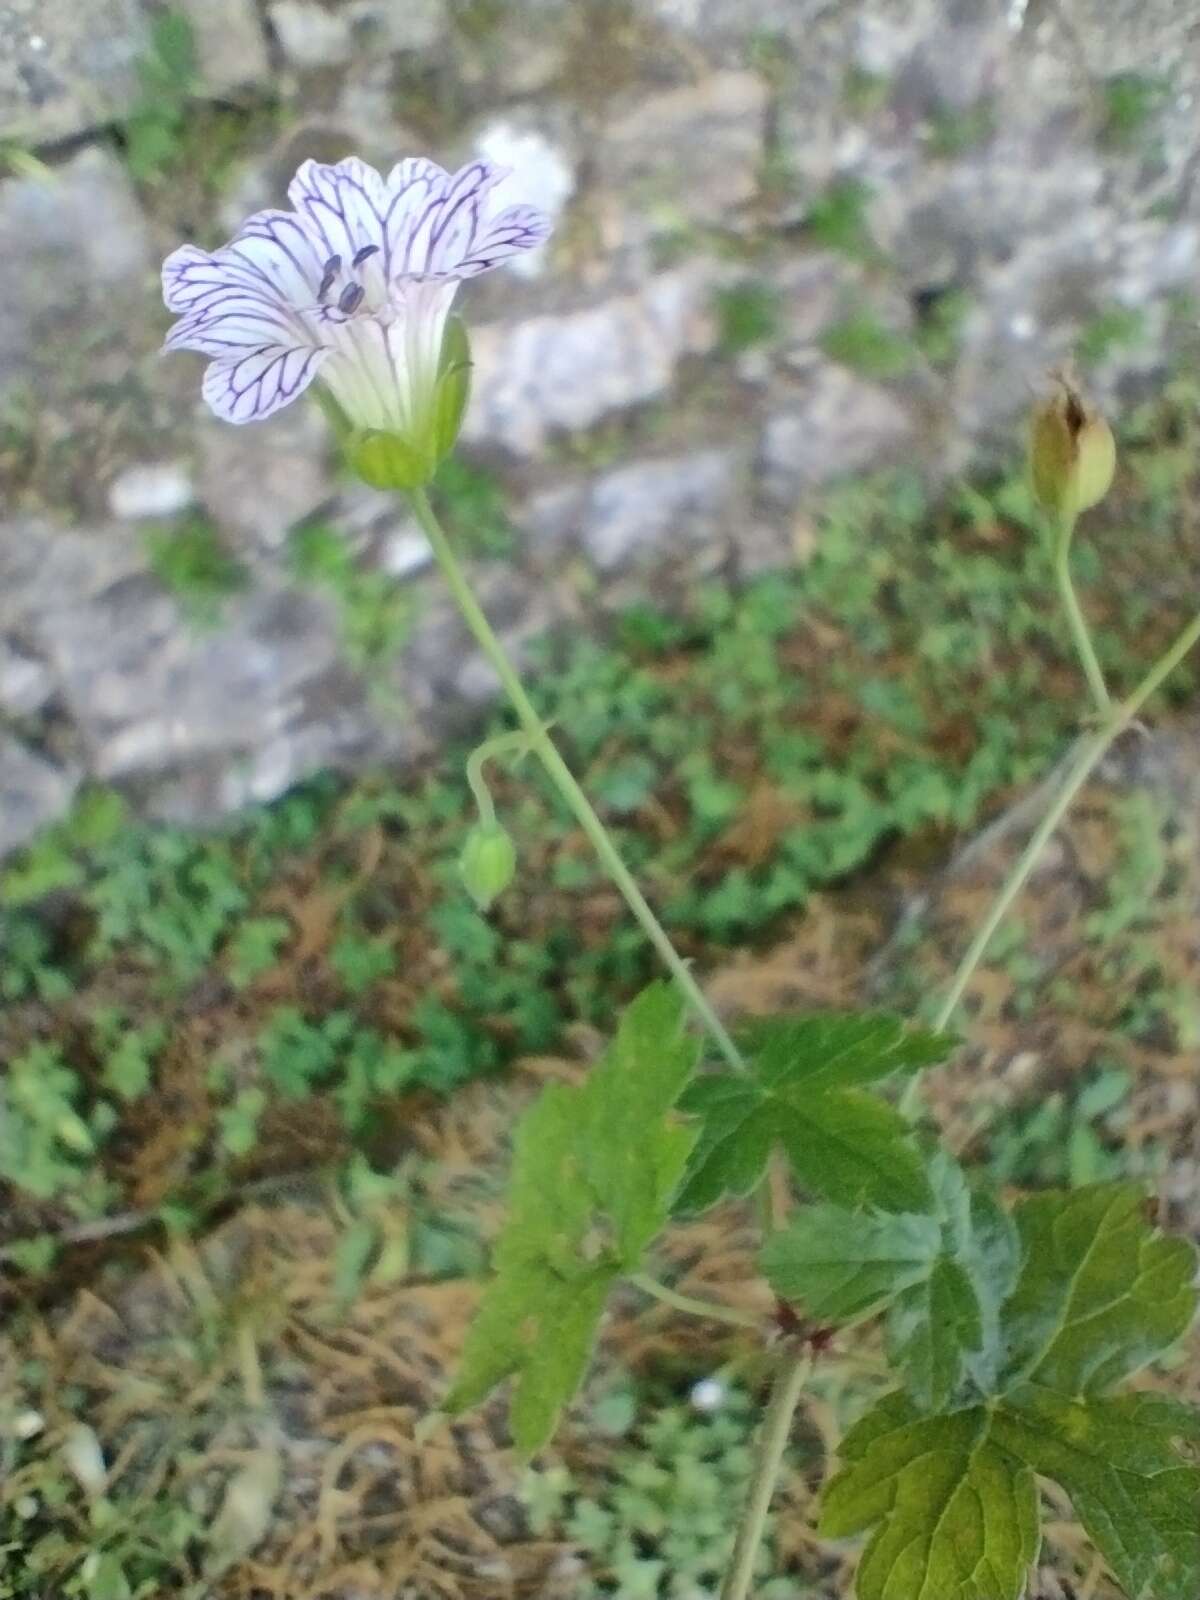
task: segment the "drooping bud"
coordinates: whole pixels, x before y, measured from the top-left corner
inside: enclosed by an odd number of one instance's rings
[[[461,879],[480,910],[486,911],[494,901],[511,883],[515,874],[517,859],[515,845],[506,830],[497,822],[476,824],[468,836],[459,859],[458,868]]]
[[[1108,492],[1115,472],[1116,452],[1112,431],[1103,416],[1091,406],[1065,375],[1055,374],[1056,391],[1036,408],[1032,421],[1030,443],[1030,473],[1034,495],[1043,508],[1064,519],[1072,519],[1099,502]]]

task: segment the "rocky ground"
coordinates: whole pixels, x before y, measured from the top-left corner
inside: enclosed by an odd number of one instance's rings
[[[451,162],[479,150],[516,168],[511,191],[555,212],[558,233],[539,261],[481,285],[470,306],[478,366],[468,445],[505,497],[514,538],[509,559],[479,576],[511,641],[565,619],[593,621],[631,596],[717,570],[735,575],[794,558],[798,514],[830,478],[903,457],[939,478],[1010,447],[1032,381],[1074,350],[1102,399],[1137,393],[1192,324],[1200,229],[1197,19],[1183,0],[1111,6],[1080,0],[1009,5],[883,0],[864,9],[812,0],[427,0],[400,8],[364,0],[190,0],[173,14],[147,0],[105,0],[102,21],[70,0],[8,0],[0,9],[0,282],[0,462],[6,509],[0,532],[0,847],[12,848],[63,811],[84,778],[113,780],[158,814],[200,819],[279,792],[306,772],[413,757],[491,689],[426,580],[424,544],[393,503],[338,482],[316,414],[299,410],[243,433],[202,414],[195,360],[158,360],[157,261],[184,237],[215,245],[252,209],[276,202],[300,158],[356,151],[383,163],[417,149]],[[296,580],[288,530],[314,517],[338,531],[366,570],[402,577],[417,602],[407,651],[364,672],[341,651],[334,601]],[[217,625],[196,630],[188,590],[216,568],[233,591]],[[191,565],[154,549],[153,534],[197,525]],[[191,20],[195,66],[166,26],[180,14]],[[405,713],[380,708],[379,678],[403,692]],[[464,509],[451,484],[443,494],[451,520]]]
[[[497,623],[522,652],[553,628],[618,636],[635,673],[606,677],[568,730],[726,1014],[861,1003],[864,995],[918,1012],[938,993],[1030,823],[1029,789],[1074,726],[1075,673],[1041,596],[1019,501],[960,483],[1011,457],[1032,382],[1069,355],[1131,431],[1121,483],[1086,554],[1089,607],[1124,683],[1195,594],[1195,385],[1143,429],[1138,409],[1195,341],[1200,255],[1200,26],[1186,1],[682,0],[183,0],[190,36],[149,0],[0,0],[0,852],[23,851],[1,882],[5,1053],[60,1048],[87,1107],[123,1099],[99,1073],[103,1027],[152,1024],[155,1093],[131,1092],[102,1139],[103,1163],[56,1146],[67,1198],[7,1197],[0,1243],[21,1322],[0,1344],[0,1394],[21,1399],[0,1439],[0,1558],[57,1527],[75,1544],[45,1552],[56,1582],[92,1549],[89,1597],[122,1593],[110,1560],[164,1591],[239,1597],[659,1595],[658,1549],[710,1587],[744,1460],[755,1355],[629,1293],[613,1308],[596,1379],[565,1435],[525,1481],[505,1445],[499,1411],[423,1436],[472,1309],[516,1113],[546,1076],[577,1072],[597,1048],[594,986],[635,987],[645,967],[617,937],[620,910],[580,865],[579,843],[505,781],[504,799],[539,844],[498,930],[437,922],[461,819],[428,771],[446,737],[477,722],[494,688],[432,583],[424,542],[398,507],[341,479],[313,413],[234,431],[201,411],[196,362],[158,359],[157,261],[183,238],[218,244],[249,210],[276,202],[302,157],[486,154],[518,169],[513,191],[556,212],[558,233],[532,270],[482,283],[471,304],[478,377],[463,467],[438,486]],[[1125,739],[1083,797],[968,994],[964,1051],[928,1084],[929,1105],[955,1147],[1013,1189],[1138,1171],[1155,1182],[1165,1225],[1197,1237],[1197,740],[1186,698]],[[391,1094],[356,1166],[327,1081],[289,1110],[270,1103],[249,1156],[236,1117],[277,1009],[350,1010],[377,1036],[413,1043],[425,991],[492,1065],[522,1057],[512,1075],[454,1095]],[[836,1347],[811,1386],[772,1530],[770,1596],[844,1594],[854,1552],[815,1539],[806,1514],[828,1452],[882,1371],[870,1336]],[[142,814],[203,825],[317,772],[410,765],[421,819],[370,787],[324,794],[320,838],[304,833],[305,797],[235,846],[129,832],[90,900],[79,812],[66,844],[44,830],[102,782]],[[724,727],[699,775],[635,725],[697,667],[697,635],[668,626],[711,577],[741,585],[776,567],[815,574],[771,639],[788,677],[758,671],[771,593],[715,648],[703,688],[674,708],[675,727]],[[830,485],[896,461],[952,492],[952,515],[878,521],[878,548],[819,567],[838,526]],[[746,1302],[755,1295],[743,1216],[730,1208],[678,1233],[660,1267],[680,1288]],[[1066,1514],[1051,1526],[1037,1600],[1116,1600]],[[120,1517],[100,1529],[63,1455],[81,1418],[96,1428]],[[523,1016],[519,940],[551,950],[550,1019]],[[146,881],[216,910],[199,956],[185,946]],[[347,931],[370,956],[384,929],[401,941],[360,991],[332,953]],[[783,845],[820,822],[823,860],[790,885],[773,872]],[[964,578],[928,626],[917,602],[953,572]],[[771,765],[753,738],[759,699],[779,721]],[[593,963],[572,989],[560,969],[570,948]],[[714,1376],[723,1398],[711,1418],[691,1397]],[[1186,1361],[1163,1381],[1194,1394],[1196,1363]],[[274,939],[252,964],[240,923]],[[748,924],[734,890],[775,906]],[[50,1268],[37,1230],[66,1236]]]

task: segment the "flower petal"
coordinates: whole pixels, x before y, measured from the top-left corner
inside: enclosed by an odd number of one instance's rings
[[[409,207],[403,228],[398,231],[394,251],[395,271],[410,274],[454,274],[459,259],[469,253],[483,220],[483,201],[488,192],[507,175],[505,170],[482,159],[466,165],[431,192],[423,202]]]
[[[387,206],[387,190],[377,170],[353,156],[333,165],[323,165],[311,160],[303,162],[288,190],[288,198],[307,226],[325,262],[336,256],[347,269],[358,252],[371,245],[382,251],[386,242],[384,216]]]
[[[318,244],[296,214],[280,210],[268,210],[252,216],[233,240],[217,256],[244,281],[266,293],[272,293],[293,307],[304,307],[315,303],[323,272],[325,259]]]
[[[203,304],[201,308],[182,317],[168,333],[163,346],[164,351],[191,349],[217,357],[236,349],[261,348],[278,342],[297,346],[307,342],[316,348],[317,340],[304,339],[296,317],[287,309],[237,288],[226,288]]]
[[[202,388],[204,398],[215,413],[224,420],[238,425],[264,419],[294,400],[309,386],[330,352],[324,349],[276,345],[269,345],[240,355],[214,360],[206,371]]]
[[[452,270],[459,277],[470,277],[486,271],[513,255],[540,245],[551,235],[553,225],[549,216],[535,207],[522,205],[510,207],[482,225]]]

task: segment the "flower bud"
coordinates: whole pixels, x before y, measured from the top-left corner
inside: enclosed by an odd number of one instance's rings
[[[1056,392],[1037,407],[1032,420],[1030,447],[1030,471],[1034,495],[1043,508],[1063,518],[1072,519],[1102,500],[1111,486],[1115,470],[1116,452],[1112,432],[1103,416],[1088,405],[1077,389],[1064,377],[1058,375]]]
[[[515,846],[507,831],[497,822],[477,824],[470,832],[459,859],[458,868],[461,879],[480,910],[486,911],[514,879],[517,859]]]

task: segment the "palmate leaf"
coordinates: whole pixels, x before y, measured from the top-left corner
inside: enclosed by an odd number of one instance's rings
[[[819,1531],[836,1538],[877,1527],[860,1562],[856,1582],[857,1600],[1019,1600],[1039,1545],[1038,1502],[1033,1472],[993,1442],[988,1409],[982,1405],[936,1416],[920,1416],[902,1394],[893,1394],[880,1403],[847,1434],[841,1446],[844,1469],[825,1487]]]
[[[1015,1209],[1022,1259],[1015,1285],[1004,1298],[1004,1251],[993,1218],[972,1208],[972,1237],[983,1262],[945,1252],[937,1260],[961,1267],[981,1314],[979,1351],[963,1359],[964,1381],[945,1408],[924,1414],[910,1394],[886,1396],[844,1439],[841,1471],[826,1485],[821,1530],[835,1538],[873,1528],[857,1578],[857,1600],[1018,1600],[1039,1544],[1034,1474],[1052,1478],[1068,1493],[1082,1524],[1133,1600],[1195,1600],[1200,1591],[1200,1466],[1179,1451],[1178,1440],[1200,1441],[1200,1413],[1153,1394],[1110,1395],[1112,1386],[1171,1347],[1196,1313],[1195,1254],[1187,1244],[1160,1235],[1145,1218],[1143,1192],[1132,1184],[1110,1184],[1031,1198]],[[938,1304],[930,1287],[929,1310],[962,1316],[961,1284]],[[920,1400],[925,1362],[908,1362],[910,1386]],[[935,1353],[943,1335],[930,1327],[923,1337]],[[893,1301],[893,1318],[913,1288],[911,1283]],[[949,1189],[935,1180],[944,1210]]]
[[[550,1438],[560,1413],[583,1377],[607,1294],[616,1278],[635,1269],[643,1251],[665,1222],[697,1133],[674,1117],[673,1107],[696,1065],[698,1046],[684,1035],[682,1003],[673,988],[657,983],[642,993],[623,1014],[611,1049],[580,1086],[551,1084],[522,1119],[516,1133],[508,1218],[494,1253],[494,1275],[467,1337],[459,1375],[443,1406],[453,1413],[475,1404],[507,1376],[517,1376],[510,1414],[514,1442],[529,1456]]]
[[[799,1304],[817,1321],[849,1322],[888,1309],[888,1343],[894,1364],[904,1371],[909,1395],[924,1410],[945,1408],[970,1368],[978,1388],[986,1390],[988,1368],[994,1370],[997,1354],[996,1328],[1000,1303],[1013,1286],[1017,1263],[1017,1238],[1012,1223],[992,1201],[970,1192],[960,1168],[947,1154],[938,1151],[928,1165],[932,1207],[925,1213],[863,1213],[824,1204],[801,1210],[787,1229],[768,1240],[761,1257],[763,1271],[777,1295]]]
[[[680,1107],[703,1120],[678,1207],[682,1211],[702,1210],[726,1193],[745,1194],[759,1182],[774,1146],[782,1145],[798,1183],[815,1195],[847,1207],[867,1202],[887,1210],[922,1210],[930,1200],[923,1164],[906,1121],[895,1109],[861,1087],[900,1072],[911,1072],[944,1059],[953,1047],[952,1037],[911,1029],[891,1014],[822,1014],[796,1019],[774,1019],[754,1024],[743,1036],[751,1071],[743,1077],[717,1073],[692,1083]]]

